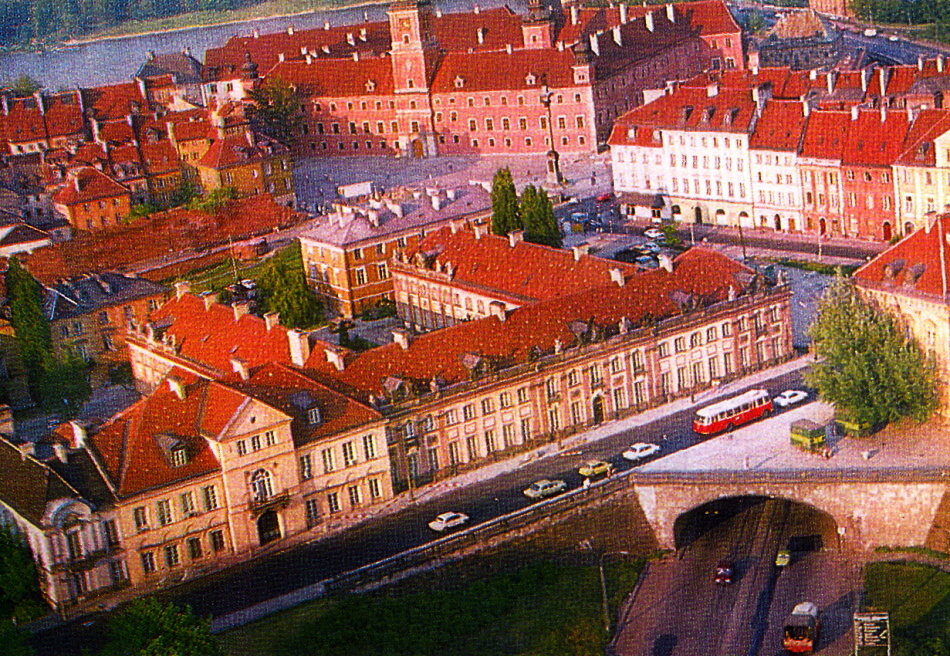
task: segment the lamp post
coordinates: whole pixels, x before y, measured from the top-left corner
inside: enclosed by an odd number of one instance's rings
[[[550,148],[547,154],[547,184],[554,186],[560,186],[564,184],[564,180],[559,167],[559,155],[555,147],[551,104],[553,93],[545,81],[541,88],[540,100],[546,109]]]
[[[613,552],[606,552],[601,555],[598,560],[598,564],[602,598],[604,622],[605,630],[609,637],[611,631],[609,610],[604,567],[604,561],[607,556],[612,555],[620,555],[627,556],[632,555],[626,551],[615,551]]]

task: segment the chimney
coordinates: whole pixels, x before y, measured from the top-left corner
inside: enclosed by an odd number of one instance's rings
[[[579,261],[583,255],[589,255],[590,246],[585,243],[572,247],[573,256],[575,261]]]
[[[324,29],[325,31],[329,31],[331,28],[331,24],[328,20],[324,22]]]
[[[803,116],[807,118],[809,116],[810,112],[810,107],[809,102],[805,99],[803,98],[802,100]]]
[[[512,44],[508,43],[507,45],[506,43],[506,53],[510,55],[513,51]]]
[[[886,106],[882,104],[880,107],[880,112],[881,122],[884,123],[886,122],[887,110]]]
[[[410,341],[410,336],[408,331],[404,329],[394,329],[392,333],[394,343],[398,344],[403,350],[408,350]]]
[[[620,23],[625,24],[628,18],[627,13],[627,7],[625,3],[621,2],[619,9],[619,15]]]
[[[619,26],[612,27],[612,34],[614,42],[619,46],[622,46],[622,40],[621,31]],[[625,7],[625,5],[621,5],[621,7]]]
[[[830,96],[834,91],[835,79],[833,71],[829,71],[826,75],[826,84],[827,92]]]
[[[453,188],[451,188],[446,190],[446,195],[449,200],[454,201],[457,197],[457,191]]]
[[[598,35],[595,33],[590,35],[589,40],[590,38],[590,47],[592,52],[597,56],[600,54],[599,49]]]
[[[851,115],[851,120],[855,122],[858,118],[859,114],[859,108],[856,106],[852,106],[850,111]]]
[[[184,400],[186,396],[186,392],[184,382],[179,378],[175,376],[168,376],[166,380],[170,389],[180,400]]]
[[[66,445],[58,441],[52,444],[53,451],[55,456],[59,461],[63,463],[67,463],[68,457]]]
[[[321,47],[321,51],[326,54],[330,54],[330,48],[328,45],[324,45]]]
[[[660,268],[664,269],[669,272],[673,273],[673,262],[671,257],[664,253],[658,254],[658,260]]]
[[[437,211],[441,210],[441,198],[438,194],[430,196],[431,203],[433,210]]]
[[[21,460],[25,460],[27,456],[35,456],[35,444],[30,441],[19,443],[17,447],[21,454]]]
[[[345,367],[345,358],[344,360],[345,353],[344,349],[332,346],[329,346],[324,349],[327,360],[330,363],[339,371],[343,371]]]
[[[716,97],[719,93],[719,87],[718,83],[713,83],[708,85],[706,89],[707,97]]]
[[[242,358],[232,357],[230,361],[233,371],[239,375],[242,381],[247,381],[249,378],[249,371],[247,363]]]
[[[438,18],[442,18],[442,12],[441,8],[437,8],[435,14],[437,19]]]
[[[809,71],[809,78],[812,82],[813,81],[817,80],[817,76],[818,72],[817,69],[812,69],[810,70]]]
[[[455,220],[451,220],[449,223],[451,234],[457,234],[459,228],[458,224]]]
[[[201,293],[200,297],[203,299],[206,312],[209,311],[215,302],[215,298],[214,293],[210,291],[206,291]]]
[[[309,358],[310,354],[310,347],[308,335],[297,330],[293,329],[287,331],[287,335],[289,343],[289,347],[291,362],[295,365],[301,367],[305,366],[306,362]]]
[[[295,30],[293,25],[291,25],[287,27],[287,34],[291,36],[294,35]]]
[[[579,17],[578,7],[575,5],[570,6],[570,16],[572,25],[577,25]]]
[[[513,248],[519,243],[524,242],[524,230],[515,230],[508,233],[509,246]]]
[[[359,34],[359,39],[364,42],[368,41],[367,40],[367,32],[366,28],[361,28]]]
[[[647,30],[653,33],[655,28],[654,23],[653,15],[652,11],[646,13],[644,17],[646,25]]]
[[[358,62],[359,60],[359,52],[355,51],[353,53],[353,61]]]
[[[670,23],[675,23],[675,12],[673,4],[666,4],[666,14],[668,19]]]
[[[479,225],[473,225],[473,228],[474,236],[476,240],[480,240],[482,235],[482,227]]]
[[[473,13],[476,15],[480,14],[480,6],[477,4],[475,4],[473,9]]]
[[[186,294],[190,292],[190,281],[180,281],[175,283],[174,287],[175,289],[176,299],[179,299]]]
[[[278,61],[280,62],[284,62],[286,58],[285,53],[281,52],[279,53],[278,54]]]
[[[884,96],[886,94],[889,78],[889,69],[883,68],[878,69],[879,73],[879,79],[880,95]]]
[[[255,29],[252,31],[252,35],[254,39],[258,39],[260,36],[259,30]]]
[[[943,73],[944,65],[944,57],[942,54],[937,56],[936,61],[937,73]]]
[[[264,314],[263,318],[265,322],[266,329],[269,331],[279,324],[280,316],[279,312],[274,311]]]
[[[620,287],[625,287],[625,278],[621,269],[617,268],[611,268],[610,273],[611,281],[615,283]]]
[[[866,92],[868,88],[870,77],[872,74],[872,69],[862,69],[861,74],[861,83],[862,91]]]
[[[351,46],[355,46],[355,38],[353,33],[348,32],[347,34],[346,32],[346,39],[347,43]]]
[[[476,29],[476,33],[477,39],[478,44],[484,44],[484,35],[485,37],[484,31],[485,33],[484,28],[480,27]]]
[[[237,321],[243,316],[249,313],[250,309],[250,301],[241,301],[232,303],[232,308],[234,316],[235,321]]]
[[[85,447],[88,437],[87,426],[84,422],[77,420],[72,420],[69,422],[73,432],[71,447],[74,449],[81,449]]]
[[[312,54],[308,53],[307,53],[305,57],[305,60],[307,65],[311,65],[313,60]]]
[[[497,317],[502,322],[506,321],[507,317],[506,307],[504,303],[500,301],[491,301],[489,304],[489,310],[490,316]]]
[[[917,59],[917,66],[919,71],[923,71],[925,60],[923,56],[919,55]]]

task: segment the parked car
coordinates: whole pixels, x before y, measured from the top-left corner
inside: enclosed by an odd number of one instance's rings
[[[647,237],[651,239],[660,239],[664,237],[665,233],[660,229],[655,227],[651,227],[646,230],[643,234]]]
[[[651,443],[635,443],[622,453],[622,457],[633,462],[638,462],[658,453],[662,449],[659,445]]]
[[[888,40],[891,42],[896,42],[900,40],[900,37],[896,35],[892,35],[888,37]]]
[[[776,567],[785,567],[789,565],[791,561],[791,552],[786,549],[782,549],[777,552],[775,563]]]
[[[808,398],[808,393],[800,390],[786,390],[773,399],[774,404],[780,407],[788,407],[800,403]]]
[[[733,564],[727,560],[720,560],[717,564],[714,573],[714,581],[716,584],[725,585],[731,584],[733,580]]]
[[[530,499],[534,500],[541,499],[559,494],[566,490],[567,484],[562,480],[551,480],[543,479],[533,483],[523,491],[523,494]]]
[[[612,465],[607,462],[595,460],[585,462],[579,469],[577,473],[586,478],[591,478],[608,474],[612,469]]]
[[[432,521],[428,523],[429,528],[440,533],[464,525],[469,521],[469,517],[463,513],[451,512],[447,512],[439,515]]]
[[[612,193],[604,193],[596,196],[595,200],[600,203],[612,201],[614,197]]]

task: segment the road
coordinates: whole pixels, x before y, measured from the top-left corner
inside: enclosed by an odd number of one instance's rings
[[[633,442],[653,442],[662,445],[662,456],[693,445],[700,439],[691,429],[692,411],[676,412],[634,430],[625,430],[566,454],[539,459],[511,472],[461,488],[435,499],[421,500],[405,509],[328,538],[316,541],[183,584],[167,591],[164,595],[178,602],[190,604],[198,615],[221,616],[429,542],[437,536],[425,524],[439,513],[452,510],[469,514],[473,523],[482,522],[527,506],[531,503],[521,491],[534,481],[543,478],[563,479],[571,490],[584,484],[576,469],[587,459],[606,459],[620,471],[635,466],[618,455]],[[37,652],[67,656],[61,646],[74,643],[77,655],[82,644],[96,644],[100,627],[84,626],[81,620],[56,627],[36,637]],[[761,385],[776,393],[788,388],[801,386],[801,372],[776,377]]]
[[[744,498],[706,507],[694,518],[697,523],[705,523],[701,535],[679,551],[679,557],[652,564],[634,601],[621,620],[615,652],[621,656],[684,656],[698,654],[709,656],[778,656],[784,654],[781,643],[784,619],[796,604],[806,600],[816,602],[822,610],[822,630],[816,652],[829,656],[844,656],[851,651],[849,624],[860,579],[835,543],[833,527],[816,511],[784,500]],[[714,566],[723,559],[734,564],[735,572],[732,585],[717,585],[713,579]],[[794,548],[792,563],[783,569],[774,565],[777,551],[791,544]]]

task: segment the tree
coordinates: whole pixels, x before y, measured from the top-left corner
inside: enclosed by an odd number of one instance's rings
[[[920,422],[926,420],[937,407],[936,368],[933,357],[925,355],[915,341],[907,334],[894,316],[861,297],[853,282],[839,276],[833,282],[820,302],[817,317],[809,330],[816,359],[806,377],[807,382],[817,388],[820,396],[830,402],[851,419],[860,423],[881,424],[908,417]]]
[[[31,553],[22,536],[6,525],[0,525],[0,628],[5,621],[26,622],[42,615],[45,609],[40,593],[37,575]],[[0,636],[6,631],[0,630]]]
[[[299,130],[302,120],[300,112],[301,101],[295,89],[290,85],[279,78],[269,78],[266,82],[251,91],[249,95],[253,103],[248,107],[247,112],[249,119],[259,125],[264,132],[283,143],[288,143]]]
[[[92,394],[89,378],[90,363],[86,361],[75,351],[71,349],[59,356],[50,353],[45,356],[42,365],[43,373],[40,394],[40,399],[45,410],[59,413],[65,417],[75,417]]]
[[[309,328],[319,323],[322,319],[322,306],[319,300],[307,285],[299,255],[299,242],[293,248],[298,248],[298,256],[279,260],[275,258],[270,263],[259,281],[266,310],[279,312],[281,324],[293,328]]]
[[[18,78],[11,83],[10,87],[14,95],[18,97],[26,97],[31,96],[42,88],[42,84],[27,74],[20,74]]]
[[[188,204],[188,209],[203,211],[212,214],[217,212],[223,208],[229,201],[237,198],[237,193],[234,187],[227,186],[214,189],[205,194],[193,197]]]
[[[514,185],[510,170],[506,167],[496,171],[493,178],[491,195],[492,207],[492,233],[503,237],[512,231],[525,228],[519,210],[517,191]]]
[[[523,221],[526,241],[550,246],[556,248],[561,248],[561,234],[553,211],[553,207],[546,193],[542,190],[537,189],[532,185],[528,185],[522,193],[520,210]]]
[[[108,641],[100,656],[219,656],[223,653],[210,631],[210,621],[195,617],[189,607],[180,608],[170,603],[163,603],[151,597],[134,601],[110,621],[108,629]]]
[[[35,399],[40,398],[43,377],[42,366],[44,359],[52,350],[50,328],[42,308],[42,286],[21,265],[17,257],[10,257],[5,279],[11,312],[11,323],[14,330],[21,358],[27,371],[31,393]]]

